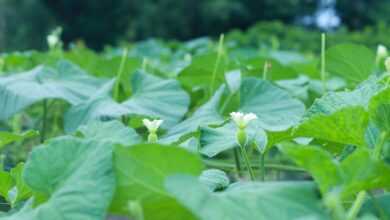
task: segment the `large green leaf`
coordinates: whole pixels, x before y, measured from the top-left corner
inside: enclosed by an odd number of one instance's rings
[[[8,144],[12,143],[13,142],[19,141],[39,135],[38,134],[38,132],[33,130],[30,130],[20,134],[16,134],[8,132],[0,131],[0,149]]]
[[[106,211],[114,192],[115,183],[115,179],[112,168],[112,145],[94,141],[89,141],[68,137],[64,137],[50,141],[46,145],[35,148],[26,164],[23,176],[25,181],[31,188],[35,194],[48,199],[33,209],[29,203],[20,211],[8,217],[0,218],[6,220],[17,220],[21,219],[42,220],[101,220],[105,219]]]
[[[132,145],[141,142],[141,138],[133,128],[127,127],[117,120],[105,122],[98,121],[91,122],[84,126],[81,126],[78,131],[82,134],[83,137],[89,139],[99,141],[104,141],[115,144],[120,144],[126,146]]]
[[[296,124],[304,113],[305,109],[303,103],[298,100],[293,98],[284,90],[271,84],[270,82],[250,77],[243,80],[240,91],[240,105],[239,110],[247,113],[251,112],[256,114],[261,127],[267,130],[276,131],[286,130]]]
[[[390,204],[390,193],[384,193],[384,194],[372,197],[369,198],[364,204],[362,208],[362,212],[365,213],[370,213],[374,214],[379,217],[382,217],[379,219],[390,219],[390,208],[389,210]]]
[[[207,127],[200,127],[200,145],[201,147],[200,152],[205,155],[209,157],[213,157],[218,154],[222,152],[239,146],[236,139],[237,126],[232,122],[231,122],[217,128]],[[246,130],[247,132],[247,144],[250,145],[254,144],[256,146],[261,150],[265,148],[267,144],[267,138],[266,134],[263,129],[258,126],[254,123],[250,123]]]
[[[185,175],[175,175],[168,178],[166,182],[166,187],[170,193],[189,209],[201,220],[255,220],[264,220],[275,219],[280,220],[307,219],[329,219],[324,212],[316,193],[314,185],[308,182],[294,182],[244,183],[240,183],[229,187],[226,191],[214,193],[210,191],[208,187],[200,183],[197,178]]]
[[[2,109],[0,116],[0,120],[5,120],[20,111],[34,103],[44,99],[48,99],[55,98],[62,99],[74,105],[82,102],[85,100],[99,88],[105,81],[88,76],[87,74],[80,69],[69,62],[62,61],[57,64],[56,68],[52,68],[40,66],[30,71],[18,74],[0,78],[0,109]]]
[[[187,112],[190,100],[188,94],[181,88],[179,83],[175,80],[169,79],[162,79],[138,70],[133,76],[131,81],[132,95],[129,99],[122,104],[129,109],[129,113],[163,119],[164,120],[163,127],[171,127],[181,120],[185,113]]]
[[[368,150],[364,149],[357,150],[347,157],[344,161],[338,162],[327,152],[319,147],[311,146],[304,146],[286,143],[279,146],[282,152],[286,154],[290,157],[300,166],[306,169],[313,177],[319,185],[322,192],[326,193],[339,187],[342,196],[347,197],[353,195],[362,190],[379,189],[390,186],[390,166],[384,163],[384,161],[373,159]]]
[[[160,141],[163,143],[172,143],[180,140],[180,138],[186,134],[192,133],[197,131],[200,126],[206,126],[212,124],[218,124],[223,122],[223,118],[218,111],[218,107],[225,89],[225,86],[221,86],[214,94],[209,101],[197,109],[193,114],[193,115],[173,127],[164,135]]]
[[[128,214],[128,203],[131,201],[138,201],[142,205],[144,212],[145,220],[153,220],[157,219],[166,220],[171,220],[194,219],[191,213],[184,208],[165,190],[164,185],[165,178],[173,174],[180,173],[196,175],[200,174],[203,168],[200,158],[184,149],[173,146],[166,146],[155,144],[140,144],[127,148],[118,146],[115,151],[114,161],[115,170],[117,177],[117,183],[116,194],[110,209],[115,213],[122,214]]]
[[[128,100],[122,103],[118,103],[112,99],[109,95],[112,88],[112,82],[108,83],[98,91],[95,95],[85,102],[72,107],[65,115],[65,131],[70,132],[76,130],[78,127],[91,121],[107,118],[117,118],[124,115],[138,115],[159,118],[164,120],[162,127],[166,128],[171,127],[179,121],[187,111],[189,103],[189,96],[181,88],[178,82],[174,80],[159,78],[141,71],[139,71],[133,74],[131,83],[133,94]]]
[[[346,144],[352,144],[360,146],[364,145],[364,136],[366,128],[367,128],[369,119],[367,110],[370,99],[379,91],[384,87],[382,85],[377,83],[375,79],[370,79],[356,89],[350,92],[331,92],[316,100],[314,103],[306,113],[302,121],[296,129],[296,135],[299,136],[312,137],[328,141]]]
[[[365,47],[360,45],[348,44],[341,44],[330,48],[326,52],[326,68],[327,72],[340,76],[345,79],[352,83],[359,83],[365,80],[369,77],[373,70],[375,66],[375,54],[369,49]]]

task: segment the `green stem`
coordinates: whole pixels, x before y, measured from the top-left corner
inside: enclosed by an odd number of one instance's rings
[[[234,148],[233,154],[234,152],[235,167],[239,177],[241,176],[241,166],[239,156],[239,150],[236,148]]]
[[[367,192],[365,191],[360,191],[357,196],[352,206],[349,211],[347,216],[347,220],[355,220],[360,210],[367,195]]]
[[[263,68],[263,80],[267,80],[269,66],[269,62],[267,61],[265,61]]]
[[[209,90],[210,96],[212,95],[214,90],[216,78],[217,78],[217,73],[220,63],[221,58],[223,54],[223,52],[224,36],[225,35],[221,34],[218,45],[217,58],[215,63],[214,68],[212,75],[212,79],[211,81]]]
[[[261,181],[265,181],[265,171],[266,173],[265,166],[265,152],[261,152],[260,159],[260,177]]]
[[[321,36],[321,78],[323,86],[323,90],[325,94],[327,91],[326,74],[326,59],[325,55],[326,45],[326,37],[325,33],[322,33]]]
[[[128,49],[126,48],[123,53],[119,68],[117,74],[114,90],[114,100],[119,101],[120,85],[122,77],[124,71],[127,58],[128,54]]]
[[[381,158],[382,151],[386,140],[388,135],[388,133],[384,131],[384,132],[381,133],[378,141],[375,146],[373,153],[373,158],[377,160],[380,160]]]
[[[305,172],[305,170],[301,168],[293,166],[280,164],[265,164],[264,168],[265,167],[267,169],[271,169],[287,171],[296,172]],[[204,161],[206,165],[211,166],[209,167],[214,167],[227,170],[231,170],[236,168],[235,164],[233,164],[228,162],[214,161],[216,160],[205,159]],[[252,169],[259,169],[259,164],[251,164]]]
[[[46,137],[45,131],[46,133],[47,119],[47,100],[45,100],[47,99],[43,100],[42,105],[43,114],[42,125],[40,133],[40,141],[42,144],[45,140],[45,135]]]
[[[244,159],[244,161],[250,175],[251,180],[253,181],[255,180],[255,176],[253,171],[251,167],[249,158],[244,145],[240,145],[240,147],[241,153]]]

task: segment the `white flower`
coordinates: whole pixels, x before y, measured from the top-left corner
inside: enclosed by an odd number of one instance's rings
[[[390,72],[390,57],[387,57],[385,61],[385,65],[387,72]]]
[[[49,46],[49,48],[55,48],[59,41],[59,40],[58,36],[54,34],[51,34],[47,36],[47,42]]]
[[[377,50],[377,59],[382,59],[386,57],[387,57],[388,53],[387,48],[383,45],[378,45]]]
[[[163,120],[152,120],[152,121],[148,119],[143,119],[143,123],[150,133],[156,133],[158,129],[163,122]]]
[[[248,124],[251,121],[257,119],[257,116],[255,114],[251,113],[246,114],[239,112],[231,112],[230,115],[232,119],[236,124],[239,128],[245,128]]]

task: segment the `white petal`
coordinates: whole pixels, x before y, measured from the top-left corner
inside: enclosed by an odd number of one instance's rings
[[[150,130],[150,129],[152,126],[152,121],[151,121],[148,119],[143,119],[143,123],[148,130]]]
[[[247,125],[250,121],[257,119],[257,116],[253,113],[249,113],[245,115],[244,114],[244,119],[243,119],[245,124]]]

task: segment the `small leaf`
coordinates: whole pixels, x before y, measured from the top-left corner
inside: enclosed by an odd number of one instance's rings
[[[224,189],[228,187],[230,183],[230,181],[228,177],[224,171],[216,169],[209,169],[204,171],[203,171],[200,177],[199,176],[199,181],[208,187],[211,191],[215,191]]]

